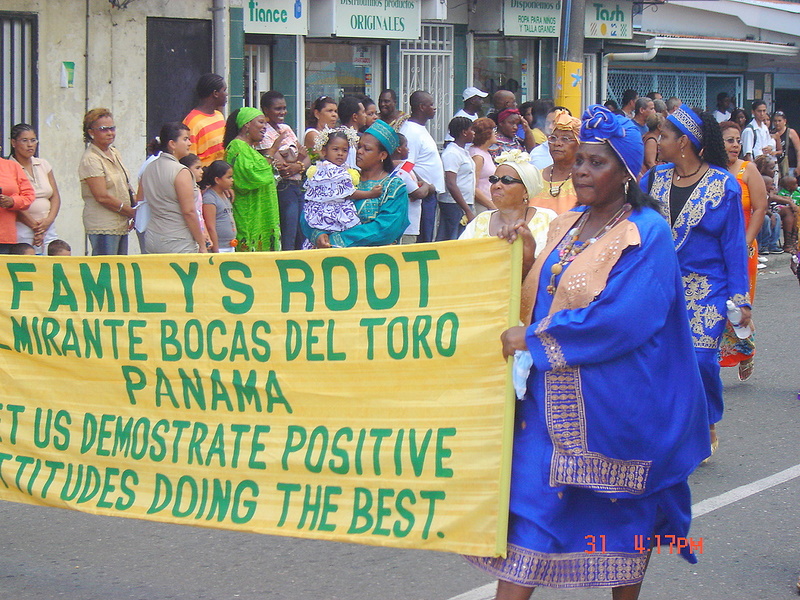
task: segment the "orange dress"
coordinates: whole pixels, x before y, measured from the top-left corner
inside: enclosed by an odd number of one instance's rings
[[[758,247],[757,240],[754,239],[748,246],[748,271],[750,290],[749,288],[751,303],[754,299],[756,286],[758,258]],[[742,203],[744,214],[745,231],[749,226],[752,210],[751,205],[749,189],[743,178],[744,173],[749,161],[744,161],[736,176],[737,180],[742,188]]]
[[[729,321],[724,330],[719,350],[719,362],[722,367],[729,367],[736,366],[741,362],[752,358],[755,352],[754,335],[746,339],[741,339],[737,337]],[[758,241],[754,239],[748,246],[748,261],[747,266],[749,281],[749,290],[751,302],[754,300],[758,267]],[[752,213],[749,189],[743,179],[744,173],[749,161],[744,161],[736,176],[742,190],[742,205],[744,213],[745,230],[747,230]]]
[[[560,215],[570,210],[577,205],[577,197],[571,177],[562,182],[549,182],[545,180],[542,188],[538,194],[529,200],[528,205],[534,207],[550,209]],[[551,190],[557,191],[555,196],[552,195]]]

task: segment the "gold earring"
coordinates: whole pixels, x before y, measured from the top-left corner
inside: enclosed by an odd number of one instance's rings
[[[681,148],[681,158],[685,158],[684,150],[685,149]]]
[[[629,178],[625,180],[624,185],[624,193],[626,197],[628,196],[629,192],[629,188],[631,180],[630,178]]]

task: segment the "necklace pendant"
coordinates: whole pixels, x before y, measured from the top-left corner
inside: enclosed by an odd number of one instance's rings
[[[551,285],[548,285],[546,289],[546,290],[550,295],[554,295],[556,290],[555,291],[555,286]]]
[[[550,270],[552,274],[556,276],[560,274],[563,270],[563,266],[560,262],[552,265]]]

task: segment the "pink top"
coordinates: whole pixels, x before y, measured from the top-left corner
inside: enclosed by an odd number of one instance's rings
[[[477,188],[485,193],[488,198],[491,198],[490,187],[492,186],[487,178],[495,172],[496,166],[491,156],[488,152],[473,145],[469,149],[470,156],[481,156],[483,159],[483,166],[480,172],[476,172],[477,182]],[[476,209],[478,206],[476,202]]]

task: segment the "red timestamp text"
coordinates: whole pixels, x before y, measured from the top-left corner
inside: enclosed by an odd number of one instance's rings
[[[654,549],[657,555],[662,553],[662,547],[667,547],[663,553],[678,554],[685,549],[691,554],[703,554],[703,538],[682,537],[673,535],[655,535],[651,536],[634,535],[634,549],[642,554]],[[587,548],[584,552],[590,554],[607,552],[605,535],[586,535]]]

